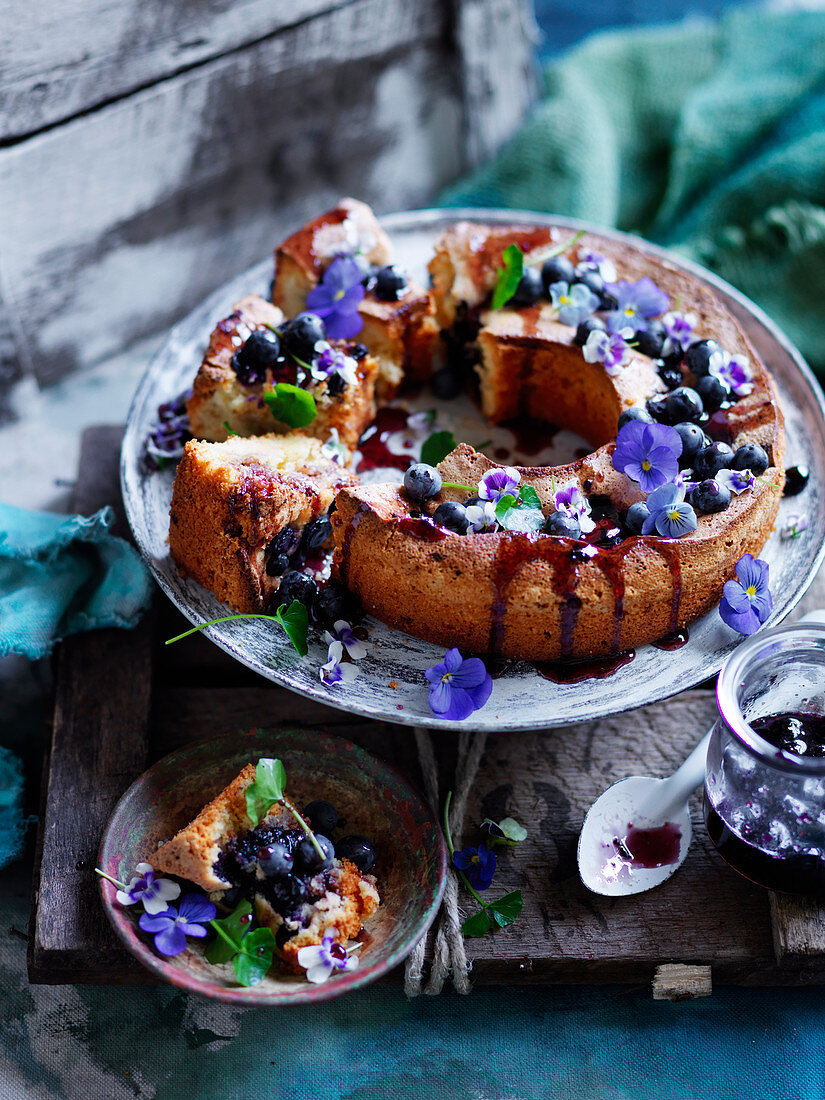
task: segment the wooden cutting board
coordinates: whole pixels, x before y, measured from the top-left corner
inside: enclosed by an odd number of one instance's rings
[[[512,927],[467,943],[474,983],[654,983],[654,996],[689,996],[709,991],[709,980],[746,985],[797,985],[825,982],[825,908],[805,899],[770,894],[731,871],[715,851],[702,824],[700,799],[694,799],[694,842],[686,865],[660,889],[636,897],[609,899],[592,895],[581,885],[576,868],[576,840],[586,809],[605,787],[630,774],[666,775],[675,768],[713,721],[715,705],[712,684],[666,701],[603,721],[553,730],[551,713],[546,731],[490,736],[469,804],[465,842],[484,817],[514,816],[528,828],[529,839],[501,857],[492,894],[520,888],[525,898],[523,913]],[[184,743],[251,726],[319,726],[343,735],[393,764],[421,787],[414,735],[408,728],[356,719],[293,694],[255,676],[199,635],[167,648],[162,642],[189,626],[159,593],[152,611],[135,631],[107,630],[72,637],[60,648],[52,740],[46,757],[30,932],[29,975],[33,983],[108,983],[152,980],[115,941],[99,902],[94,870],[100,837],[119,796],[151,763]],[[85,433],[77,485],[76,509],[86,514],[108,503],[119,506],[118,461],[121,427],[98,427]],[[456,759],[456,734],[447,730],[434,737],[442,793],[450,789]],[[129,537],[119,512],[119,533]]]

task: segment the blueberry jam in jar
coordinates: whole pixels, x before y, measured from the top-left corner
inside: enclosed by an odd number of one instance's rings
[[[825,896],[825,623],[802,623],[755,635],[741,646],[724,667],[717,688],[719,715],[709,745],[705,786],[704,815],[710,838],[727,863],[747,878],[772,890]]]

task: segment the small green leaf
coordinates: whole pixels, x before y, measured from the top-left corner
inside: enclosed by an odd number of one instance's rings
[[[498,825],[506,838],[516,843],[523,841],[528,835],[527,830],[512,818],[508,817],[501,820]]]
[[[308,651],[307,639],[308,629],[308,614],[306,605],[297,600],[293,600],[289,607],[282,605],[276,610],[275,617],[287,634],[293,646],[301,657],[305,656]]]
[[[486,909],[481,909],[472,916],[466,919],[462,926],[463,935],[467,938],[477,938],[482,936],[490,930],[492,926],[490,917]]]
[[[499,927],[505,927],[513,923],[521,911],[523,904],[523,898],[520,890],[515,890],[492,902],[489,908],[493,919]]]
[[[272,805],[283,799],[286,782],[285,768],[279,759],[263,758],[256,763],[256,779],[247,786],[245,793],[247,812],[254,825],[258,824]]]
[[[541,501],[535,488],[531,485],[522,485],[519,490],[519,498],[522,503],[527,506],[541,509]]]
[[[230,961],[241,948],[241,943],[251,927],[252,907],[249,900],[242,900],[234,911],[225,918],[214,919],[208,923],[218,933],[216,939],[207,946],[205,956],[208,962],[214,965]]]
[[[305,427],[313,421],[316,415],[316,404],[313,396],[306,391],[294,385],[287,383],[277,383],[273,390],[264,394],[264,400],[276,420],[293,428]]]
[[[251,986],[260,982],[272,965],[275,946],[275,937],[270,928],[259,928],[249,934],[244,938],[240,952],[236,955],[233,961],[233,966],[237,980],[242,986]]]
[[[448,430],[443,430],[431,434],[422,445],[420,462],[435,466],[456,448],[456,441],[452,432]]]
[[[524,252],[515,244],[510,244],[503,252],[503,267],[498,270],[496,283],[491,304],[492,309],[499,309],[511,299],[523,275],[524,263]]]
[[[515,496],[508,493],[499,498],[495,508],[497,518],[503,525],[505,517],[517,506],[518,502]]]
[[[232,429],[227,419],[223,421],[223,426],[227,433],[228,437],[238,436],[238,433]]]

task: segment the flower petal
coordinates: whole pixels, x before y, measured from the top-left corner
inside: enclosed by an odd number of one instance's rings
[[[742,613],[734,611],[724,599],[719,606],[720,616],[727,625],[739,633],[748,635],[756,632],[761,624],[758,615],[751,607],[747,612]]]
[[[188,893],[181,900],[179,906],[179,916],[189,922],[203,923],[214,919],[216,915],[216,907],[209,899],[198,893]]]
[[[476,687],[483,683],[487,676],[487,671],[483,661],[479,658],[474,657],[464,660],[461,666],[453,675],[452,682],[454,686],[463,688],[468,690]]]
[[[157,933],[164,930],[172,923],[174,923],[177,917],[177,912],[174,908],[170,907],[161,914],[153,914],[143,913],[140,917],[138,923],[141,930],[150,933]]]
[[[443,676],[447,674],[448,670],[445,663],[441,663],[430,667],[425,670],[425,676],[430,683],[437,684],[442,680]]]
[[[182,927],[176,922],[171,922],[169,926],[155,935],[154,942],[155,947],[161,954],[171,957],[182,953],[186,947],[186,935]]]
[[[429,704],[434,713],[439,716],[445,715],[451,706],[453,690],[449,682],[440,682],[430,687],[429,692]]]
[[[302,968],[307,969],[316,966],[326,958],[327,950],[320,945],[309,945],[299,949],[296,956],[298,963]]]
[[[452,721],[462,721],[468,717],[474,712],[475,708],[470,694],[465,690],[461,688],[453,688],[450,693],[450,699],[449,704],[446,710],[439,713],[439,717]]]
[[[330,978],[333,968],[325,963],[319,963],[308,968],[306,972],[306,976],[307,980],[314,984],[323,984]]]
[[[463,659],[460,652],[457,648],[453,647],[445,653],[444,663],[448,672],[455,673],[462,667]]]

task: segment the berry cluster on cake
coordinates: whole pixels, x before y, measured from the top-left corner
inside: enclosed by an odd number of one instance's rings
[[[250,296],[217,326],[188,403],[191,433],[175,482],[170,545],[177,565],[239,611],[271,610],[299,599],[320,627],[350,616],[355,602],[390,626],[462,651],[541,660],[606,655],[653,641],[683,628],[715,605],[741,556],[760,552],[775,523],[784,482],[784,426],[775,384],[729,310],[709,285],[636,244],[547,226],[456,224],[436,240],[426,290],[392,262],[391,243],[366,205],[345,200],[278,246],[271,303]],[[573,429],[591,443],[592,454],[558,467],[503,466],[462,442],[436,466],[412,464],[402,484],[363,484],[346,464],[377,409],[406,383],[428,381],[439,398],[471,391],[491,425],[526,417]],[[317,555],[335,542],[331,570]]]

